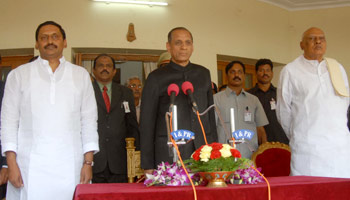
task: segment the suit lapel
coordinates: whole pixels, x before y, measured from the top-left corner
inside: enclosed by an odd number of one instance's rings
[[[102,108],[107,112],[107,110],[102,94],[102,92],[96,80],[94,80],[93,85],[96,99],[97,105],[98,103],[98,106]]]
[[[110,111],[111,111],[117,106],[122,106],[120,105],[124,102],[122,102],[122,91],[120,87],[117,83],[113,82],[112,83],[112,93],[111,104]]]

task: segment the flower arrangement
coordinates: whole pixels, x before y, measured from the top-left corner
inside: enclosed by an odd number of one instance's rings
[[[159,164],[157,170],[154,171],[152,175],[150,174],[146,174],[146,179],[144,183],[147,186],[157,185],[178,186],[191,184],[186,174],[184,169],[180,166],[179,166],[175,163],[174,163],[170,165],[167,161],[166,163],[162,162],[163,163]]]
[[[242,169],[237,169],[234,173],[232,177],[229,181],[232,184],[256,184],[260,182],[264,182],[264,181],[263,177],[259,175],[260,174],[253,169],[254,168],[248,167],[250,168]],[[261,168],[256,169],[260,172],[261,170]],[[253,163],[250,164],[253,165]]]
[[[215,143],[210,144],[202,146],[194,152],[191,156],[191,158],[183,162],[188,165],[186,166],[193,172],[207,172],[228,171],[234,171],[241,168],[247,168],[248,159],[242,158],[240,152],[236,149],[227,144]]]
[[[192,154],[190,159],[184,161],[184,163],[188,169],[187,170],[190,174],[192,180],[194,181],[195,185],[204,185],[206,180],[202,180],[197,172],[234,172],[233,175],[226,179],[229,182],[233,184],[255,184],[259,182],[263,182],[263,178],[252,168],[253,163],[250,159],[242,158],[240,152],[236,149],[227,144],[215,143],[207,145],[203,145]],[[186,173],[182,166],[176,163],[171,164],[162,162],[152,174],[146,174],[146,179],[144,183],[146,186],[159,185],[176,186],[189,185],[190,181],[186,175]]]

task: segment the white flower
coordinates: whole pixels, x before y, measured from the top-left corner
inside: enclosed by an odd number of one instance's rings
[[[154,179],[155,177],[155,176],[151,174],[145,173],[146,177],[146,179]]]
[[[227,144],[223,144],[223,146],[220,150],[221,156],[225,158],[231,157],[232,155],[230,149],[232,149],[232,148],[231,146]]]
[[[208,162],[211,154],[210,150],[209,152],[202,152],[200,153],[200,157],[201,159],[200,160],[204,162]]]
[[[231,151],[223,148],[221,149],[220,150],[221,155],[223,158],[227,158],[232,156]]]
[[[212,150],[212,147],[207,145],[206,145],[201,149],[201,153],[205,153],[209,152],[209,154]]]
[[[206,145],[201,149],[200,156],[201,159],[200,160],[204,162],[208,162],[211,154],[212,148],[211,146]]]
[[[231,148],[232,150],[232,147],[228,144],[223,144],[222,150],[223,149],[230,151]]]

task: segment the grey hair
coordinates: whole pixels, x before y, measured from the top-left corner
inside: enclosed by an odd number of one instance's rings
[[[126,80],[125,85],[126,86],[128,86],[129,85],[131,80],[137,79],[141,81],[141,79],[137,76],[134,76],[130,77]]]

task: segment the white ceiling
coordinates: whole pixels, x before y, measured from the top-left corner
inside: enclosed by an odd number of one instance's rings
[[[258,0],[260,1],[275,5],[276,6],[292,11],[297,10],[308,10],[315,9],[328,8],[341,7],[350,6],[350,0]]]

